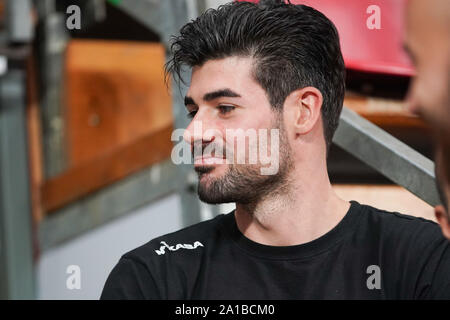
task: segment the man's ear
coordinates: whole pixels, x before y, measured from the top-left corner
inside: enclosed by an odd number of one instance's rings
[[[301,135],[306,134],[312,130],[320,118],[321,110],[323,101],[323,97],[320,91],[314,87],[305,87],[291,92],[284,102],[285,124],[292,129],[296,135]]]
[[[439,205],[435,207],[435,215],[437,220],[441,227],[443,235],[448,239],[450,240],[450,221],[445,209],[442,205]]]

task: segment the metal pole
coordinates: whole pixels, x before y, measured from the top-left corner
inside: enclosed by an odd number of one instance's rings
[[[29,169],[28,165],[26,125],[25,114],[25,84],[23,71],[12,70],[0,79],[0,299],[31,299],[35,298],[34,283],[34,274],[32,248],[31,210],[29,192]]]
[[[46,178],[52,177],[62,172],[66,169],[67,160],[65,139],[64,112],[62,95],[64,88],[64,65],[66,48],[69,38],[65,24],[65,18],[63,14],[55,12],[51,12],[46,15],[41,17],[41,21],[38,27],[38,33],[39,45],[38,47],[40,67],[40,98],[43,137],[44,159],[44,170]],[[41,11],[50,10],[52,6],[50,1]]]
[[[31,0],[10,0],[6,2],[6,27],[8,35],[8,41],[11,43],[29,43],[32,39],[34,35],[34,30],[30,16],[31,16],[32,8]]]
[[[433,162],[416,151],[348,108],[344,107],[340,119],[340,123],[334,137],[333,142],[382,174],[397,184],[404,187],[411,192],[426,202],[433,206],[440,203],[438,194],[435,183],[434,166]]]

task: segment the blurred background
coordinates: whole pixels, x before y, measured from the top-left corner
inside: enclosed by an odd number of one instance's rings
[[[183,104],[186,88],[164,83],[163,66],[169,55],[170,36],[176,34],[180,27],[206,10],[227,2],[217,0],[0,0],[0,299],[98,299],[107,276],[122,254],[158,236],[233,210],[234,204],[211,206],[199,202],[196,193],[196,176],[189,165],[174,165],[170,157],[173,145],[170,138],[174,128],[185,128],[188,122]],[[344,0],[301,0],[292,2],[311,5],[326,14],[337,26],[348,74],[345,105],[426,157],[431,158],[429,130],[421,120],[408,113],[403,102],[410,78],[415,73],[402,49],[403,12],[405,0]],[[434,220],[432,207],[344,149],[333,144],[329,157],[329,171],[334,188],[345,199]]]

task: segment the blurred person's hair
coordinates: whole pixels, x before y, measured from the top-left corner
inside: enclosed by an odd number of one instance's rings
[[[241,2],[232,2],[207,11],[181,28],[179,36],[173,37],[171,48],[173,56],[166,65],[166,76],[171,72],[183,82],[181,74],[183,66],[193,67],[202,65],[209,60],[220,59],[232,56],[250,57],[256,60],[251,74],[266,92],[273,109],[280,111],[287,96],[296,89],[309,86],[316,87],[323,95],[322,115],[326,145],[328,150],[339,121],[345,90],[345,68],[340,48],[338,32],[332,22],[321,13],[308,6],[288,4],[281,0],[268,0],[257,3]]]

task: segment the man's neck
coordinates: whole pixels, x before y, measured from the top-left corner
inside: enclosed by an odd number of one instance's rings
[[[235,215],[238,228],[249,239],[261,244],[276,246],[286,246],[304,244],[320,237],[335,227],[342,220],[351,205],[337,196],[332,188],[326,170],[322,176],[315,174],[310,177],[295,177],[295,174],[291,176],[287,192],[275,192],[271,195],[267,196],[256,203],[245,205],[237,203]]]

